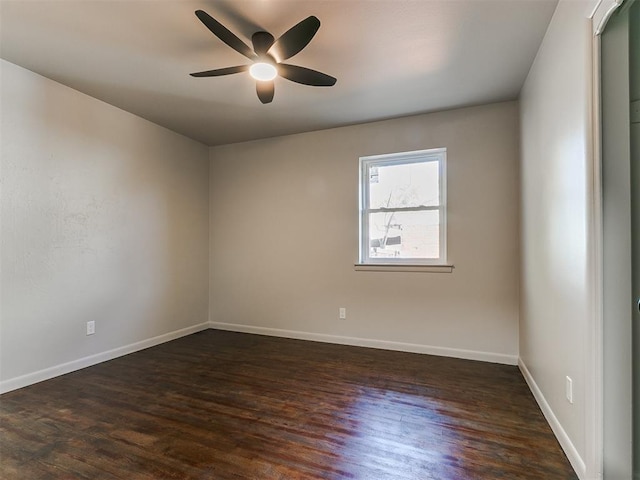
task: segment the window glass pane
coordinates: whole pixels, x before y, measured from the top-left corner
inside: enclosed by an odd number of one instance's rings
[[[429,211],[407,212],[390,212],[369,214],[369,255],[371,259],[385,259],[389,258],[398,259],[439,259],[439,211],[435,210]]]
[[[369,171],[369,208],[395,208],[402,207],[439,206],[439,164],[436,160],[428,162],[381,166],[370,166]]]

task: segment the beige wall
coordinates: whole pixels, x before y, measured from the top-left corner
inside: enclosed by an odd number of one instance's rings
[[[589,465],[588,447],[593,441],[587,427],[592,420],[589,406],[593,392],[588,392],[589,377],[593,372],[588,354],[594,353],[588,347],[594,326],[593,295],[591,280],[589,229],[594,195],[590,187],[593,174],[593,160],[590,153],[591,37],[590,21],[586,17],[588,2],[561,0],[521,93],[521,177],[522,261],[520,327],[520,355],[542,407],[568,456],[581,478],[595,478],[594,465]],[[565,397],[565,376],[573,379],[573,405]]]
[[[211,148],[211,320],[218,326],[240,330],[428,352],[513,363],[518,355],[518,105],[515,101]],[[455,266],[453,273],[354,272],[358,251],[358,160],[360,156],[424,149],[447,146],[449,259]],[[347,307],[347,320],[338,319],[338,307]]]
[[[208,322],[208,147],[2,60],[0,64],[1,83],[1,247],[0,374],[4,391],[109,358],[108,352],[122,354],[126,346]],[[96,321],[96,335],[86,336],[85,326],[88,320]]]

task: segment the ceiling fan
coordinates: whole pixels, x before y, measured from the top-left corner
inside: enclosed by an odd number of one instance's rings
[[[269,32],[259,31],[252,35],[252,48],[247,45],[233,33],[220,23],[202,10],[198,10],[194,13],[210,31],[231,48],[253,61],[251,65],[241,65],[193,73],[189,74],[194,77],[213,77],[227,75],[249,71],[250,75],[256,80],[257,96],[263,104],[271,103],[274,96],[274,80],[278,75],[291,81],[306,85],[327,87],[336,84],[336,78],[315,70],[282,62],[294,56],[307,46],[316,33],[320,26],[320,21],[314,16],[310,16],[294,26],[276,40]]]

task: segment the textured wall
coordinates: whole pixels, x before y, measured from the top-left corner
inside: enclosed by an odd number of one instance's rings
[[[2,60],[1,66],[1,153],[2,157],[1,228],[1,380],[11,379],[207,321],[208,301],[208,151],[207,147],[130,114]],[[85,336],[85,323],[90,320],[96,321],[96,335]]]
[[[518,352],[518,105],[514,102],[496,104],[211,148],[211,317],[213,321],[248,326],[466,350],[488,354],[481,358],[513,361]],[[449,261],[455,265],[453,273],[362,272],[353,270],[358,258],[358,169],[360,156],[434,148],[447,147]],[[347,307],[347,320],[338,319],[338,307]]]

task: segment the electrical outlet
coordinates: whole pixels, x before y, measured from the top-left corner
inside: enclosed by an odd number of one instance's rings
[[[569,402],[569,403],[573,404],[573,388],[572,379],[568,376],[566,376],[566,397]]]
[[[342,307],[340,308],[339,309],[339,318],[342,319],[346,319],[346,308]]]
[[[86,324],[86,336],[95,334],[95,321],[88,321]]]

